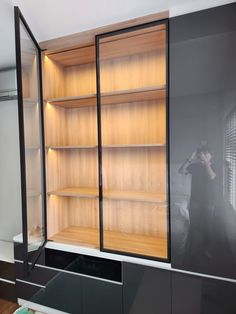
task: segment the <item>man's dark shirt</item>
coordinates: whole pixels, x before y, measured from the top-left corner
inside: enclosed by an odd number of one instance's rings
[[[202,163],[198,161],[189,165],[187,169],[188,173],[192,174],[191,183],[191,194],[190,201],[199,202],[203,205],[212,205],[215,203],[216,193],[216,179],[211,180],[208,175],[206,166]],[[215,165],[211,165],[212,168],[215,173],[214,166]]]

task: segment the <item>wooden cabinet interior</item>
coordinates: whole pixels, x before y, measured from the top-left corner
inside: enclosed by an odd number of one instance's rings
[[[99,39],[99,48],[101,109],[103,192],[103,229],[104,247],[106,249],[166,259],[167,255],[166,139],[166,27],[164,23]],[[95,45],[44,55],[43,65],[44,73],[45,121],[47,168],[47,202],[48,238],[61,242],[99,248],[99,227],[98,154],[96,79],[96,68]]]
[[[167,232],[166,161],[166,33],[165,24],[162,24],[136,30],[114,34],[99,38],[99,65],[101,93],[101,124],[102,148],[102,171],[104,196],[103,205],[103,234],[104,248],[110,250],[138,254],[160,258],[167,258]],[[116,96],[110,106],[107,105],[107,92],[116,95],[122,95],[122,101]],[[107,191],[119,191],[120,197],[107,197]],[[137,90],[136,98],[128,97]]]

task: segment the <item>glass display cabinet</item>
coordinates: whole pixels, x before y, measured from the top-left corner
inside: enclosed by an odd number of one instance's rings
[[[169,227],[167,150],[168,142],[167,130],[168,78],[168,36],[166,20],[150,23],[96,36],[96,41],[93,45],[41,52],[32,34],[19,11],[16,22],[18,58],[19,112],[21,135],[21,156],[23,180],[22,190],[23,199],[24,225],[23,240],[31,236],[31,246],[34,250],[47,240],[101,250],[168,261],[169,257],[168,234]],[[43,76],[43,82],[41,85],[41,65]]]

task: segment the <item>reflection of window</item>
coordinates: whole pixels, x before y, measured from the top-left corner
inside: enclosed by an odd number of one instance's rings
[[[236,211],[236,107],[234,107],[234,108],[227,117],[226,121],[225,130],[225,158],[226,162],[225,169],[225,189],[226,195],[231,204]]]

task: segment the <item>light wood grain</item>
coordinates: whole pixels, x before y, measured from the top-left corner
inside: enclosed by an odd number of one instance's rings
[[[69,224],[68,210],[69,210],[68,202],[68,198],[51,195],[47,197],[47,226],[48,238],[66,228]]]
[[[45,99],[59,97],[64,97],[65,95],[65,82],[64,71],[64,67],[59,64],[48,57],[44,55],[43,55],[42,59],[43,81],[43,94]]]
[[[75,146],[83,148],[93,147],[97,146],[97,107],[86,107],[78,108],[67,110],[65,108],[52,105],[48,103],[45,107],[46,133],[46,143],[47,147],[71,147]]]
[[[105,190],[120,190],[143,191],[164,194],[166,193],[166,156],[165,149],[145,147],[147,148],[125,148],[109,149],[103,150],[103,164],[102,168],[103,174],[103,186]]]
[[[159,86],[155,87],[151,87],[139,88],[124,90],[120,90],[101,94],[101,104],[104,105],[121,104],[126,103],[137,102],[146,101],[157,100],[155,101],[161,100],[166,98],[166,93],[165,86]]]
[[[48,146],[47,149],[61,150],[62,149],[93,149],[97,148],[97,145],[88,145],[84,146],[80,145],[82,146]]]
[[[108,148],[132,148],[153,147],[159,147],[161,148],[165,146],[165,144],[161,143],[152,143],[144,144],[142,143],[134,144],[130,143],[132,144],[109,144],[111,145],[104,144],[102,147],[103,149]],[[74,149],[95,149],[99,147],[96,145],[88,145],[84,146],[80,145],[82,146],[48,146],[47,149],[55,150]]]
[[[73,49],[57,53],[49,54],[47,54],[48,57],[63,66],[69,66],[85,64],[91,63],[95,63],[96,58],[95,53],[95,45],[91,45],[91,46],[82,47],[78,49]]]
[[[97,103],[96,94],[92,94],[90,95],[76,96],[59,98],[49,99],[46,101],[48,102],[52,105],[58,106],[71,109],[72,108],[77,108],[91,106],[96,106]]]
[[[49,103],[46,103],[44,108],[45,130],[46,135],[45,138],[46,146],[65,146],[68,144],[67,140],[68,136],[67,127],[66,110],[62,107],[57,107],[53,106]]]
[[[140,235],[129,233],[109,231],[105,230],[104,233],[104,248],[116,251],[127,253],[127,252],[137,254],[148,256],[163,258],[167,258],[167,239],[159,237]]]
[[[150,28],[148,33],[148,31],[140,33],[140,31],[135,31],[128,34],[113,36],[109,37],[110,41],[107,38],[99,40],[100,60],[102,60],[117,58],[121,58],[127,56],[155,52],[156,54],[165,52],[166,36],[166,30],[160,31],[151,32]],[[154,26],[153,29],[157,29]]]
[[[142,88],[157,86],[162,86],[166,85],[166,72],[165,53],[160,54],[156,56],[156,53],[146,53],[148,54],[134,55],[126,57],[109,60],[101,61],[100,64],[100,77],[101,93],[111,92],[131,89]]]
[[[166,93],[165,86],[159,86],[155,87],[149,87],[132,89],[115,91],[107,93],[101,93],[101,105],[107,105],[118,104],[135,102],[155,100],[166,100]],[[49,99],[46,101],[52,105],[60,106],[66,108],[77,108],[89,106],[96,106],[97,104],[96,94],[89,94],[91,95],[76,96],[60,98]]]
[[[87,64],[76,66],[65,67],[65,96],[75,96],[82,95],[95,94],[96,92],[96,72],[95,63],[89,63],[91,64]]]
[[[98,198],[92,197],[85,198],[83,197],[70,197],[68,200],[69,208],[68,212],[69,226],[73,225],[76,226],[90,228],[96,228],[97,232],[99,229],[99,202]]]
[[[113,144],[109,145],[105,144],[102,146],[103,149],[108,148],[137,148],[154,147],[159,147],[161,148],[165,146],[165,144],[161,143],[149,143],[147,144],[140,143],[136,144]]]
[[[145,194],[145,203],[143,197],[140,202],[140,196],[138,196],[136,201],[132,196],[130,201],[127,194],[127,199],[123,198],[119,199],[110,199],[104,198],[103,205],[103,225],[106,230],[131,233],[136,234],[140,234],[154,236],[166,237],[167,227],[167,206],[164,195],[159,195],[159,203],[158,199],[153,202],[149,202]],[[137,196],[136,195],[133,192],[133,196]]]
[[[99,231],[98,229],[90,228],[85,228],[74,226],[70,226],[57,233],[50,237],[50,240],[56,241],[57,242],[76,245],[89,247],[94,248],[99,248]]]
[[[164,194],[156,193],[152,193],[144,191],[140,191],[114,190],[104,190],[103,195],[104,199],[124,200],[134,201],[139,202],[146,202],[162,204],[166,205],[166,195]]]
[[[102,106],[101,114],[102,126],[102,144],[104,148],[113,147],[125,147],[125,145],[134,148],[140,146],[140,148],[145,146],[159,146],[160,150],[166,143],[166,109],[165,100],[158,101],[154,100],[153,101],[137,102],[123,104],[119,104],[111,106]]]
[[[93,45],[95,41],[95,35],[124,28],[160,20],[169,18],[169,11],[164,11],[139,17],[125,21],[120,22],[104,26],[89,30],[57,38],[46,41],[40,43],[40,47],[43,49],[47,49],[49,53],[57,51],[61,51],[69,48]]]
[[[98,176],[97,151],[95,150],[81,149],[79,150],[63,150],[57,151],[53,150],[49,150],[47,155],[48,183],[47,188],[48,192],[60,189],[67,187],[89,187],[93,188],[98,186]]]
[[[72,187],[68,188],[61,189],[47,193],[50,195],[64,196],[73,197],[82,197],[91,198],[98,197],[98,189],[89,187]]]
[[[139,202],[143,202],[156,203],[162,205],[166,205],[166,195],[164,194],[142,191],[114,190],[103,190],[103,199],[126,200]],[[48,195],[52,195],[68,197],[78,197],[91,198],[95,198],[99,196],[98,188],[84,187],[68,187],[66,188],[60,189],[53,191],[48,192]]]
[[[100,37],[99,42],[102,43],[114,41],[123,39],[127,38],[131,38],[135,36],[143,35],[144,34],[148,34],[153,32],[166,30],[166,25],[164,24],[160,24],[158,25],[157,25],[146,27],[139,28],[135,30],[134,29],[132,30],[123,32],[119,32],[119,34],[116,34],[114,33],[109,36],[104,36]]]
[[[104,230],[104,247],[108,249],[124,252],[128,252],[150,256],[165,258],[167,257],[167,239],[159,237],[149,236],[127,233]],[[74,226],[69,226],[60,232],[50,237],[50,241],[51,240],[62,243],[71,244],[88,247],[95,248],[99,248],[99,236],[98,229],[92,228],[85,228]]]

